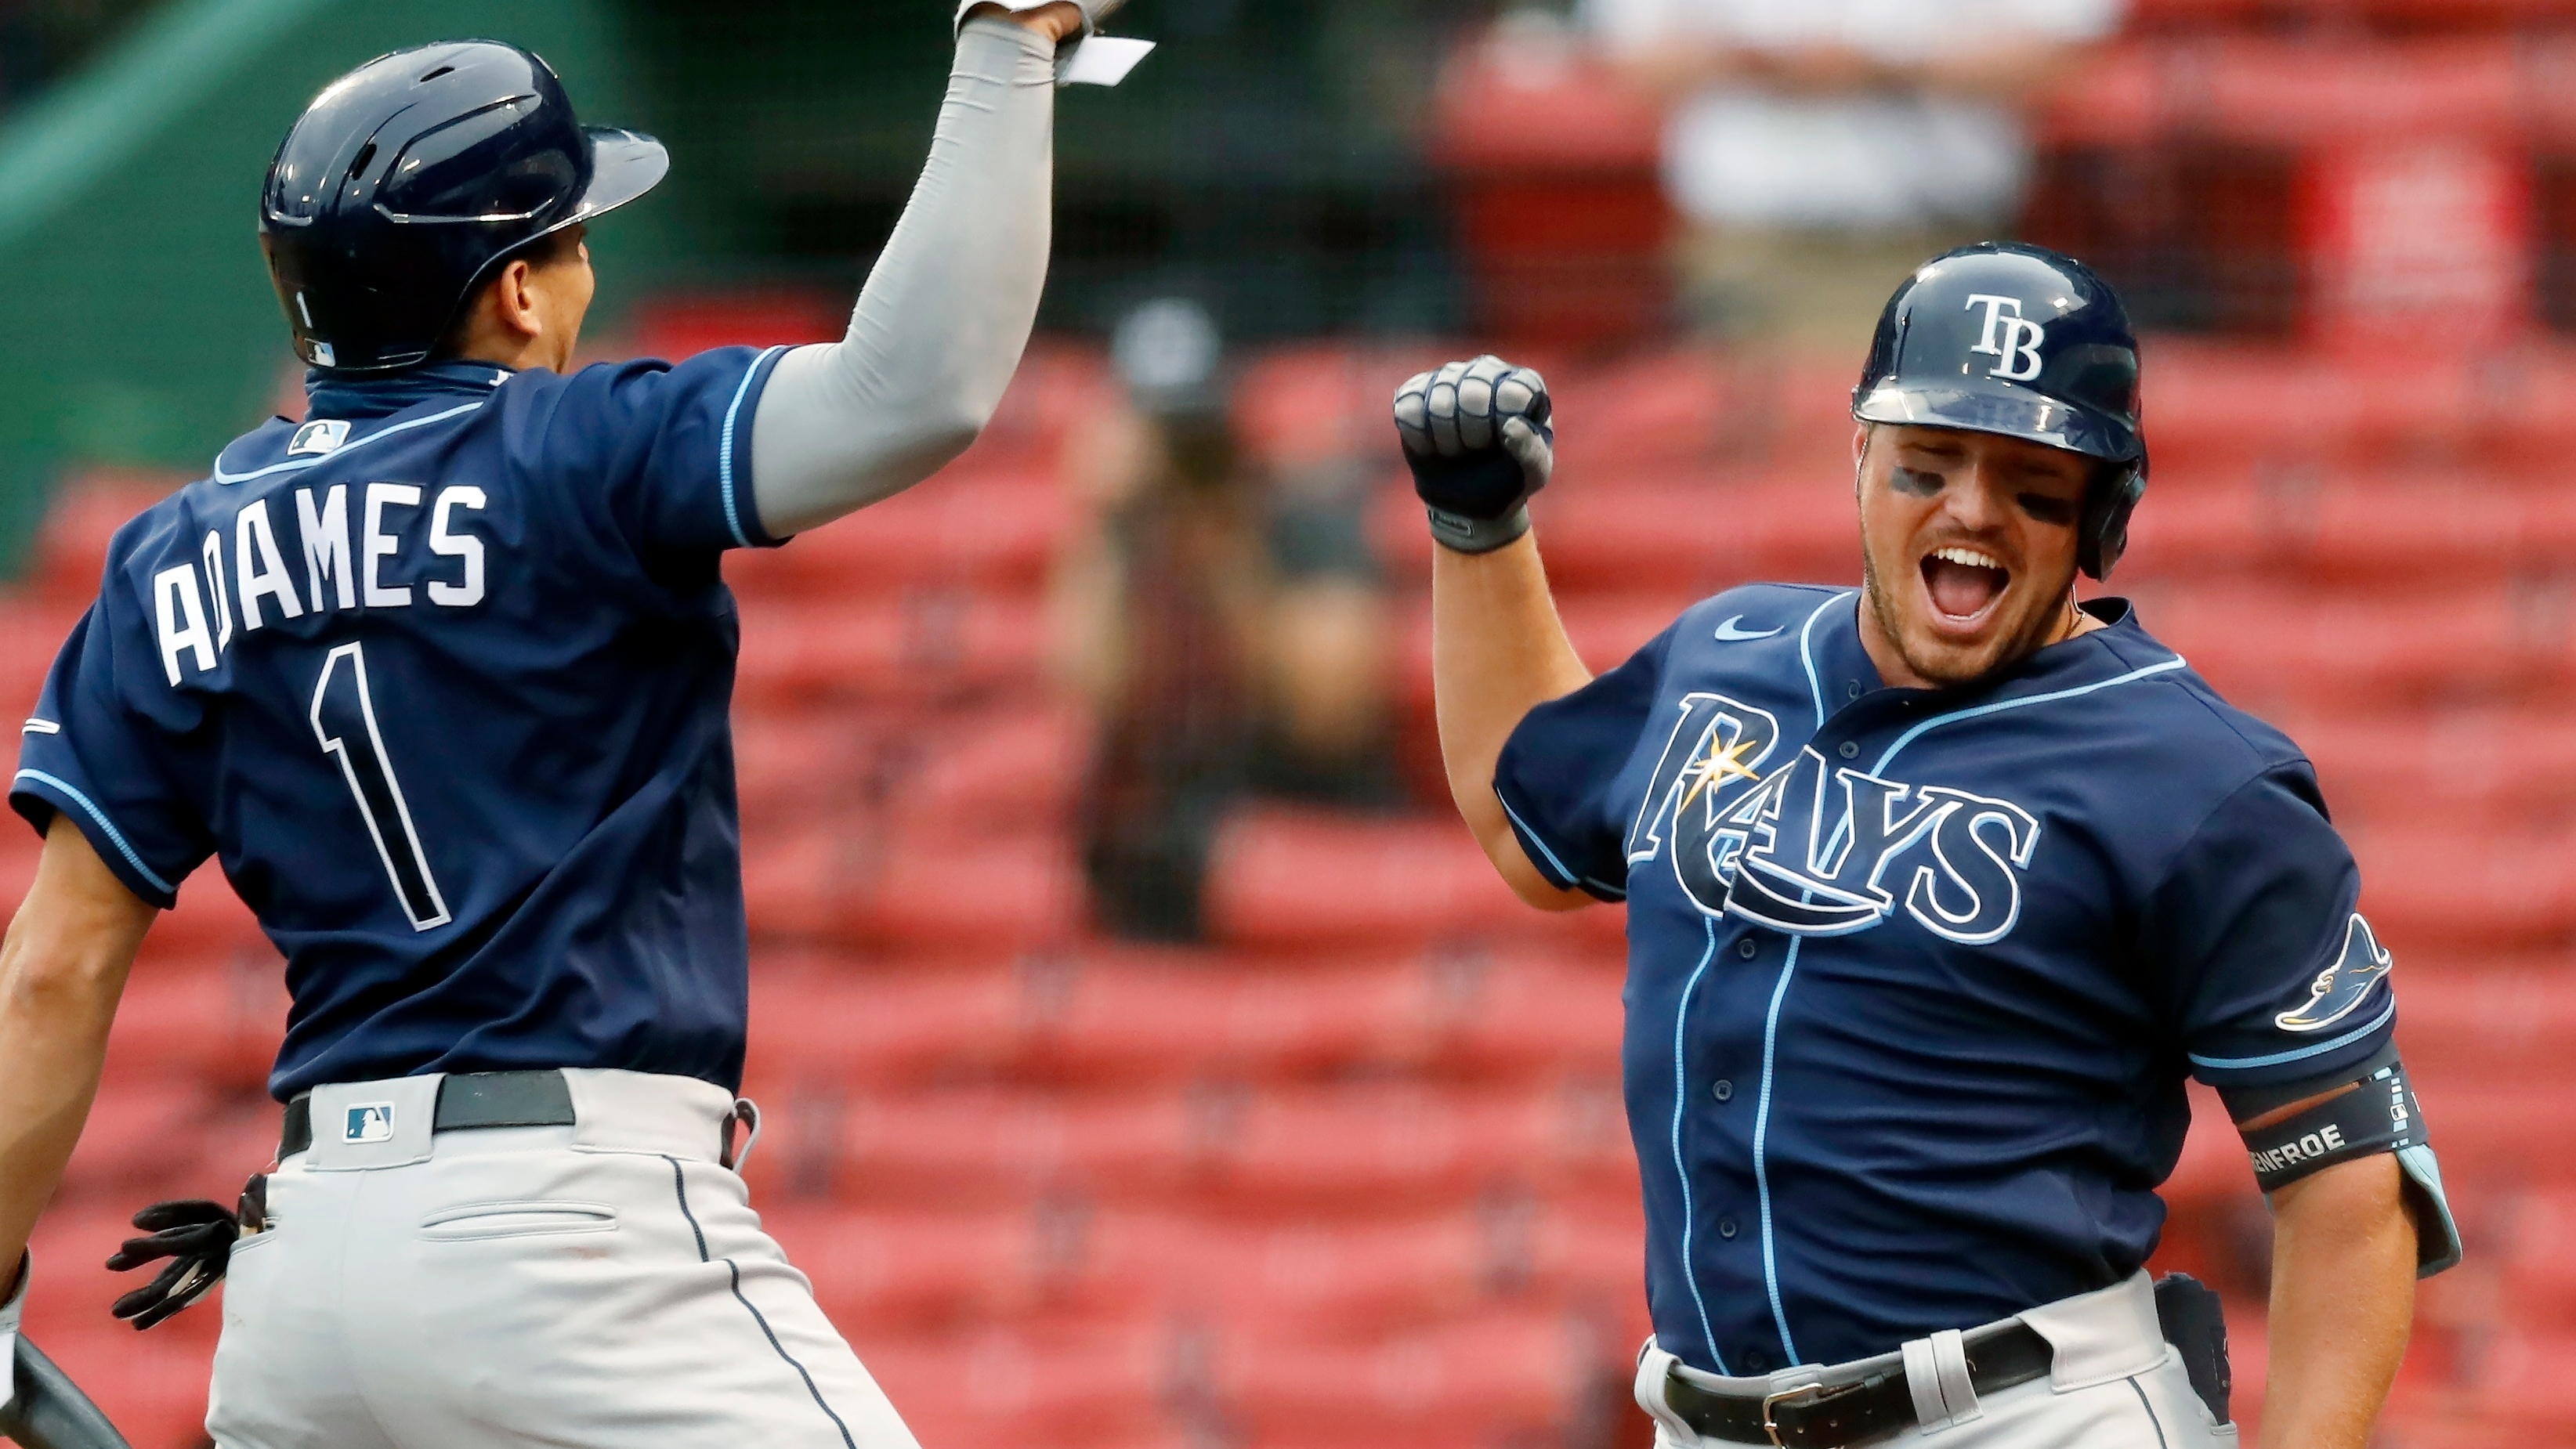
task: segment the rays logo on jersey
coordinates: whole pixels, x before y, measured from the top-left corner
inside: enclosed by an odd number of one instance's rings
[[[2275,1018],[2275,1025],[2286,1032],[2310,1032],[2320,1030],[2350,1016],[2370,995],[2374,986],[2393,969],[2393,955],[2379,944],[2365,919],[2357,912],[2351,916],[2343,949],[2337,959],[2320,972],[2311,984],[2308,1002]]]
[[[1670,839],[1672,866],[1686,896],[1703,912],[1734,916],[1797,935],[1842,935],[1876,927],[1901,908],[1922,927],[1953,942],[1981,946],[2003,938],[2019,919],[2022,880],[2042,833],[2036,817],[2012,802],[1936,785],[1915,785],[1829,762],[1811,745],[1767,777],[1760,770],[1781,742],[1778,721],[1767,712],[1719,694],[1687,695],[1626,843],[1630,865],[1653,859]]]

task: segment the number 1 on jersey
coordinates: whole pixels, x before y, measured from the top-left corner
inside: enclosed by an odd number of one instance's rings
[[[354,641],[331,649],[315,690],[309,718],[323,751],[336,757],[412,928],[422,932],[447,923],[452,918],[426,861],[403,794],[383,744],[372,705],[362,645]]]

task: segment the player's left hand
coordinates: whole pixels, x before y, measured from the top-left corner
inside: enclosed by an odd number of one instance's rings
[[[1395,420],[1418,494],[1426,504],[1434,538],[1444,546],[1463,553],[1485,553],[1514,541],[1528,530],[1526,501],[1548,483],[1553,463],[1552,406],[1543,377],[1489,354],[1414,376],[1398,389],[1394,401]]]
[[[241,1231],[234,1213],[208,1199],[157,1203],[135,1214],[131,1222],[149,1235],[127,1240],[105,1265],[121,1273],[167,1257],[172,1260],[151,1283],[118,1298],[111,1309],[116,1318],[130,1320],[138,1331],[153,1327],[201,1299],[224,1276],[230,1252]]]

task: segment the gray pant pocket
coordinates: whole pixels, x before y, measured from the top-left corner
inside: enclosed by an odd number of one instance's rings
[[[500,1200],[456,1205],[427,1214],[419,1222],[418,1237],[426,1241],[464,1241],[614,1231],[618,1225],[618,1209],[605,1203],[565,1200]]]

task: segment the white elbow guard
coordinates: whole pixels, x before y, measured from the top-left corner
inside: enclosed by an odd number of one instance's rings
[[[1101,37],[1094,42],[1100,22],[1124,5],[1125,0],[1072,0],[1084,14],[1083,35],[1059,44],[1056,59],[1057,85],[1080,84],[1116,85],[1154,46],[1152,42],[1121,38]],[[1040,8],[1056,0],[960,0],[954,19],[954,31],[962,33],[970,11],[990,3],[1014,14]]]

